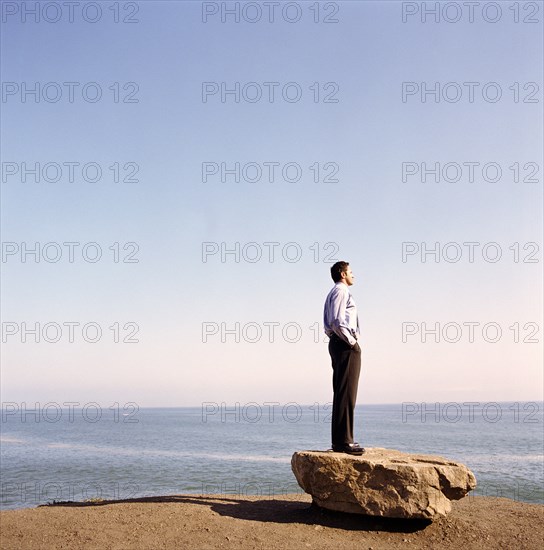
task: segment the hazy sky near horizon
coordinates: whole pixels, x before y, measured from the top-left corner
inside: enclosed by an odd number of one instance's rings
[[[1,401],[135,403],[141,406],[196,406],[204,402],[331,402],[332,372],[322,326],[322,306],[332,283],[329,271],[332,261],[349,260],[356,278],[351,290],[360,312],[363,356],[358,403],[533,400],[543,398],[542,336],[543,122],[543,2],[476,3],[472,12],[461,2],[440,3],[434,15],[435,2],[364,1],[255,3],[171,1],[127,2],[38,3],[39,16],[29,13],[37,2],[2,2],[1,40],[2,278]]]

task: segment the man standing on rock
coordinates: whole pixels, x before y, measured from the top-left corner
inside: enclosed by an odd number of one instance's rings
[[[354,442],[353,432],[354,414],[361,363],[361,349],[358,343],[360,334],[357,308],[348,288],[353,285],[354,277],[348,262],[341,261],[334,264],[331,268],[331,275],[335,285],[329,293],[326,299],[324,309],[324,326],[325,332],[330,339],[328,349],[332,360],[333,376],[332,444],[333,451],[357,455],[363,454],[365,450],[358,443]]]

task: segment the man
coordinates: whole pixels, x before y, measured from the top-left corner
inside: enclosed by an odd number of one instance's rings
[[[365,451],[358,443],[354,442],[353,432],[354,409],[356,401],[361,362],[361,350],[358,341],[360,335],[357,308],[348,288],[353,285],[354,277],[348,262],[341,261],[334,264],[331,268],[331,275],[335,284],[326,299],[324,309],[324,326],[325,332],[330,339],[329,344],[329,352],[332,361],[333,375],[332,445],[333,451],[357,455],[362,455]]]

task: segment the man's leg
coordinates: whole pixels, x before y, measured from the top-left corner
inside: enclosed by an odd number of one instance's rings
[[[354,408],[356,401],[361,364],[361,354],[360,349],[354,350],[345,342],[339,338],[333,336],[329,343],[329,352],[331,356],[333,372],[333,404],[331,434],[333,446],[340,446],[353,443]]]

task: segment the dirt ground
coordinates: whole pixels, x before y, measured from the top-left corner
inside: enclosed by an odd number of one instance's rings
[[[204,550],[209,549],[329,549],[333,550],[432,549],[478,550],[487,549],[524,550],[544,548],[544,506],[524,503],[502,498],[468,497],[452,504],[453,510],[447,517],[433,521],[377,518],[326,511],[311,505],[311,496],[296,494],[271,497],[224,495],[182,495],[87,503],[64,503],[35,508],[0,512],[0,546],[2,550],[67,549],[133,550],[178,549]]]

